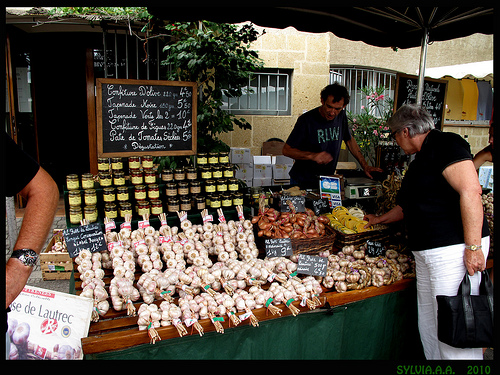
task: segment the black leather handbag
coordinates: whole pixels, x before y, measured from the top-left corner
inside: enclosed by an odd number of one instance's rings
[[[480,295],[471,295],[471,288],[470,281],[467,271],[465,274],[456,296],[436,296],[438,307],[438,339],[443,342],[453,347],[462,348],[484,348],[493,346],[493,285],[487,272],[481,272]]]

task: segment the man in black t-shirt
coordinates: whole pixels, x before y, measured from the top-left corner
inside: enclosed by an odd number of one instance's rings
[[[305,188],[318,188],[320,175],[331,175],[335,173],[342,141],[346,143],[349,150],[359,163],[367,176],[372,178],[371,172],[383,170],[368,165],[362,154],[356,141],[351,135],[348,126],[345,108],[349,102],[350,97],[345,87],[335,83],[324,88],[321,93],[321,106],[307,112],[299,117],[283,148],[283,155],[296,159],[290,172],[291,182]]]

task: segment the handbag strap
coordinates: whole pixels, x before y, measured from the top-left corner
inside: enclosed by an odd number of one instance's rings
[[[485,270],[486,271],[482,271],[481,276],[480,291],[480,295],[486,295],[487,297],[489,308],[491,315],[492,323],[493,321],[494,310],[493,307],[493,284],[491,280],[487,271]]]
[[[461,292],[462,296],[462,300],[465,323],[466,335],[467,340],[473,341],[475,337],[475,324],[470,291],[471,289],[470,284],[470,280],[467,271],[466,272],[459,288],[459,293]]]

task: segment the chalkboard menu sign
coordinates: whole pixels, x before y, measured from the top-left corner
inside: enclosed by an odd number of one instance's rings
[[[328,262],[328,258],[318,256],[303,254],[299,254],[298,260],[297,273],[323,277],[326,276]]]
[[[146,154],[155,156],[164,155],[196,155],[196,82],[145,80],[97,79],[96,105],[97,109],[97,136],[98,156],[111,157],[116,156],[120,157]]]
[[[271,238],[269,239],[265,239],[265,243],[266,257],[284,257],[293,255],[293,251],[291,242],[290,238]]]
[[[435,126],[438,129],[442,129],[442,126],[445,114],[445,103],[447,88],[447,82],[448,81],[428,78],[424,78],[424,89],[422,97],[422,104],[433,117]],[[398,74],[396,80],[396,88],[394,106],[394,112],[403,105],[406,104],[413,104],[417,102],[418,80],[418,76],[407,75],[403,74]]]
[[[63,236],[67,246],[69,254],[71,258],[77,257],[82,249],[87,249],[91,252],[99,252],[107,250],[106,241],[99,222],[90,224],[77,227],[69,228],[63,230]]]

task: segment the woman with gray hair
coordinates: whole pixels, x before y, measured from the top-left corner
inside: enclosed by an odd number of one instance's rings
[[[489,230],[484,216],[481,199],[482,191],[473,162],[469,144],[457,134],[445,132],[435,129],[432,117],[424,108],[414,105],[404,105],[387,121],[393,136],[399,145],[407,155],[415,155],[406,172],[396,199],[396,207],[381,216],[369,215],[365,217],[369,224],[384,224],[404,220],[407,228],[408,246],[414,255],[416,264],[418,319],[419,331],[426,359],[482,359],[482,348],[462,349],[452,347],[439,341],[437,337],[437,295],[455,295],[466,271],[471,275],[472,294],[478,294],[481,276],[480,272],[484,270],[489,249]]]

